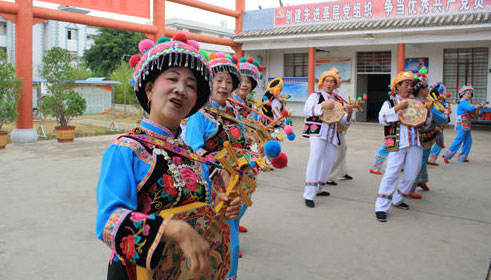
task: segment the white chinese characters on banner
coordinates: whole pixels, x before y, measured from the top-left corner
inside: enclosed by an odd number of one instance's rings
[[[291,6],[276,8],[275,15],[275,26],[282,26],[318,23],[327,23],[331,22],[389,18],[415,16],[429,16],[447,14],[466,13],[483,10],[491,12],[491,0],[375,0],[337,0],[329,2]]]

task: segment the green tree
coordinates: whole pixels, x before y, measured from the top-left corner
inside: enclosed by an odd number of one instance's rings
[[[86,108],[86,100],[80,94],[73,90],[74,82],[74,70],[71,65],[72,57],[70,53],[66,50],[58,47],[55,47],[47,51],[43,59],[43,63],[41,67],[41,76],[47,80],[47,89],[50,94],[42,99],[42,103],[41,108],[44,113],[55,118],[61,127],[67,127],[70,120],[74,117],[82,115]]]
[[[138,43],[145,38],[144,34],[127,31],[101,28],[99,34],[95,37],[94,42],[90,49],[86,50],[84,55],[84,59],[89,67],[91,69],[97,73],[97,75],[107,77],[118,65],[122,58],[128,60],[131,55],[139,53],[138,48]]]
[[[94,72],[89,69],[85,61],[81,61],[76,67],[73,67],[73,79],[76,80],[86,80],[86,79],[91,77],[95,77],[96,75]]]
[[[4,51],[0,51],[0,130],[4,123],[11,122],[16,120],[18,115],[17,110],[17,103],[20,96],[19,92],[22,90],[22,81],[16,77],[15,73],[15,69],[12,64],[7,61],[7,55]]]
[[[134,90],[130,82],[133,71],[128,62],[121,60],[119,66],[112,72],[110,76],[111,80],[118,81],[122,83],[121,85],[115,85],[115,103],[120,104],[137,104],[136,94],[135,96]]]

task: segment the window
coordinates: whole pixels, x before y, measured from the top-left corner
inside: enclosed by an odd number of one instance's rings
[[[463,48],[461,49],[444,49],[443,81],[446,87],[448,92],[452,93],[455,98],[458,98],[458,87],[464,84],[470,84],[475,88],[473,102],[478,103],[486,102],[487,98],[488,57],[488,48]]]
[[[376,72],[391,73],[391,51],[377,51],[375,52],[357,52],[357,73],[372,73]]]
[[[0,22],[0,35],[4,35],[7,34],[7,23],[5,22]]]
[[[78,40],[77,30],[73,29],[67,29],[67,40]]]
[[[291,54],[285,54],[284,57],[284,77],[307,77],[308,75],[308,54],[306,53],[295,53]]]

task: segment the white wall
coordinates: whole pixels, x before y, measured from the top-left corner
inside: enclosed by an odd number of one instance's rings
[[[461,48],[486,47],[489,49],[488,56],[488,68],[491,69],[491,41],[480,41],[476,42],[466,42],[422,43],[406,44],[405,55],[407,58],[416,57],[429,57],[429,75],[430,82],[439,81],[443,80],[443,51],[447,48]],[[352,78],[351,82],[342,84],[339,90],[342,96],[347,99],[349,97],[355,99],[356,95],[355,91],[357,82],[356,63],[356,52],[363,51],[391,51],[392,58],[391,65],[391,80],[397,72],[397,44],[383,45],[368,44],[364,46],[321,47],[330,52],[316,52],[316,59],[337,59],[350,58],[352,61]],[[269,56],[267,77],[283,77],[283,61],[284,53],[290,53],[292,52],[303,53],[307,52],[307,49],[287,49],[281,50],[276,49],[266,51]],[[294,115],[299,116],[303,115],[303,102],[291,102],[287,105]],[[491,74],[488,70],[488,79],[487,100],[491,102]],[[250,51],[247,53],[258,53],[255,51]]]

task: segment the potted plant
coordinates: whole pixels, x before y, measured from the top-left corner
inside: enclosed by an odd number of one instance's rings
[[[56,133],[56,137],[59,142],[66,142],[73,141],[75,134],[75,127],[68,125],[70,120],[78,116],[82,115],[86,108],[86,100],[80,94],[73,90],[74,82],[74,69],[71,64],[72,60],[72,55],[66,50],[58,47],[54,47],[47,51],[43,58],[43,63],[41,67],[41,75],[46,81],[46,86],[49,94],[42,99],[41,107],[43,114],[50,116],[56,119],[58,125],[55,127]]]
[[[7,55],[4,51],[0,51],[0,149],[5,148],[7,144],[7,140],[8,132],[1,130],[3,124],[15,121],[18,115],[17,110],[17,103],[20,96],[19,92],[22,88],[22,81],[16,77],[15,73],[15,69],[12,64],[7,61]]]

